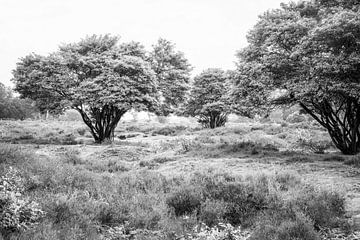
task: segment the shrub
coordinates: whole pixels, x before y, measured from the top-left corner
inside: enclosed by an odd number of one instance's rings
[[[174,128],[168,127],[164,127],[153,131],[152,133],[153,137],[155,135],[162,135],[166,136],[173,135],[176,133],[176,129]]]
[[[12,233],[21,231],[22,230],[26,230],[31,227],[38,223],[44,213],[36,202],[30,200],[22,196],[24,189],[24,184],[19,172],[15,169],[10,167],[4,175],[0,177],[0,233],[6,236]]]
[[[183,236],[177,239],[201,240],[235,240],[248,240],[252,234],[248,231],[244,231],[246,230],[241,229],[241,227],[235,227],[230,224],[219,223],[218,225],[211,227],[209,227],[204,224],[200,225],[202,226],[198,226],[194,229],[198,229],[192,235],[188,234],[188,236]]]
[[[291,206],[287,206],[272,212],[268,212],[260,217],[257,223],[254,231],[249,240],[292,240],[296,239],[307,240],[318,240],[320,239],[318,234],[313,227],[313,225],[310,219],[300,212],[298,212],[290,207]]]
[[[152,132],[152,134],[153,136],[158,135],[170,136],[174,136],[177,135],[183,131],[184,131],[188,128],[186,126],[178,125],[176,126],[168,126],[157,129]]]
[[[200,213],[200,220],[206,224],[207,226],[211,227],[221,222],[224,218],[224,216],[226,212],[226,205],[223,201],[213,200],[207,199],[206,201],[202,203]]]
[[[193,188],[183,188],[185,189],[180,189],[177,191],[171,194],[166,200],[166,204],[167,204],[169,208],[173,209],[176,216],[188,215],[193,213],[195,211],[199,211],[200,209],[202,197],[198,190]]]
[[[13,164],[21,161],[21,162],[25,161],[26,158],[28,158],[28,156],[26,156],[21,152],[19,147],[10,145],[11,144],[1,144],[0,147],[0,164]]]
[[[164,163],[174,161],[177,159],[170,157],[156,157],[152,159],[153,162],[161,164]]]
[[[185,139],[183,139],[180,141],[181,145],[180,153],[186,153],[191,151],[195,149],[197,149],[202,145],[198,143],[193,140]]]
[[[277,199],[269,192],[269,180],[266,176],[262,177],[249,178],[244,181],[237,180],[228,176],[215,175],[212,179],[208,177],[201,179],[204,198],[223,202],[226,209],[223,218],[230,223],[236,225],[240,224],[246,227],[252,225],[253,221],[257,215],[259,213],[268,207],[269,204],[277,203]]]
[[[76,140],[74,135],[72,134],[67,134],[69,135],[65,135],[60,141],[61,144],[66,145],[75,145],[79,143]]]
[[[331,156],[327,156],[322,160],[325,161],[332,161],[343,162],[345,161],[344,157],[337,155],[329,155]]]
[[[344,164],[349,165],[356,167],[360,167],[360,155],[355,155],[357,156],[354,156],[344,162]]]
[[[83,161],[79,156],[79,151],[75,149],[67,149],[64,153],[64,154],[63,158],[66,163],[69,163],[75,165],[84,163],[83,162]]]
[[[243,141],[245,142],[240,142],[232,144],[230,144],[226,143],[219,146],[220,150],[221,148],[225,149],[225,152],[230,153],[242,152],[254,155],[257,154],[261,153],[274,152],[278,152],[279,150],[277,147],[271,144],[260,144],[255,142],[249,141]]]
[[[301,185],[301,181],[300,177],[296,174],[289,172],[278,172],[280,173],[276,173],[274,177],[275,183],[276,184],[277,184],[276,188],[282,191],[287,191],[300,185]]]
[[[284,161],[287,163],[302,163],[313,162],[315,161],[308,156],[293,156],[288,158]]]
[[[337,226],[342,223],[338,221],[344,216],[345,210],[345,198],[338,193],[330,191],[318,190],[311,186],[305,186],[292,201],[295,205],[299,207],[301,211],[313,221],[315,227],[332,227]]]
[[[305,115],[297,113],[292,113],[294,114],[289,115],[286,119],[287,122],[292,123],[299,123],[307,121],[307,119]]]
[[[78,128],[77,131],[80,136],[84,136],[87,131],[88,131],[87,128],[81,127],[83,128]]]
[[[323,154],[325,151],[326,150],[333,146],[333,143],[330,141],[324,140],[320,141],[316,141],[311,139],[299,139],[298,142],[300,147],[302,147],[311,151],[312,152],[320,154]]]

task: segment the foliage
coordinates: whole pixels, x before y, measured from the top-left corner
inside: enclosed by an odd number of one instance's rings
[[[238,53],[238,68],[233,77],[234,89],[232,95],[237,106],[246,110],[263,110],[270,106],[282,104],[289,105],[298,104],[319,123],[327,129],[336,147],[346,154],[355,154],[360,151],[360,100],[359,96],[360,86],[358,82],[360,69],[359,59],[360,39],[359,28],[360,24],[359,5],[358,1],[341,1],[336,0],[326,1],[313,0],[295,3],[283,4],[280,9],[268,11],[262,15],[253,30],[248,35],[249,45]]]
[[[95,147],[98,155],[88,154],[86,158],[79,155],[75,147],[54,146],[51,152],[57,157],[47,157],[45,154],[27,157],[23,149],[17,148],[18,152],[7,148],[0,152],[0,156],[6,155],[0,166],[10,164],[15,165],[21,170],[25,189],[22,193],[21,199],[28,197],[39,203],[46,213],[37,226],[21,233],[18,239],[177,239],[220,239],[246,239],[264,234],[275,237],[262,239],[275,239],[279,236],[284,236],[278,239],[291,239],[295,237],[316,235],[319,228],[338,226],[344,219],[344,209],[345,203],[342,195],[319,188],[312,187],[302,181],[298,175],[291,172],[280,172],[272,174],[261,174],[253,176],[235,175],[226,172],[206,171],[185,173],[184,175],[164,176],[155,171],[140,169],[133,159],[119,151],[123,146],[111,146]],[[127,163],[129,167],[127,172],[110,173],[109,162]],[[110,152],[117,153],[116,158],[104,159],[104,153]],[[148,162],[159,163],[174,160],[167,158],[157,160],[154,158]],[[245,142],[242,147],[252,146]],[[83,146],[81,151],[87,151],[87,147]],[[101,148],[106,152],[99,152]],[[134,151],[133,147],[128,151]]]
[[[33,117],[35,113],[37,113],[38,110],[30,99],[20,99],[16,97],[13,96],[12,91],[13,90],[6,88],[1,82],[0,85],[0,120],[1,118],[10,119],[19,119],[23,120],[24,119]]]
[[[183,114],[194,117],[198,118],[198,122],[203,126],[207,128],[214,128],[224,126],[227,120],[227,117],[230,111],[227,97],[228,89],[227,78],[227,74],[223,70],[219,69],[209,69],[204,71],[199,75],[195,77],[188,101],[185,103],[184,108]]]
[[[169,196],[166,201],[167,205],[172,209],[173,209],[176,216],[189,215],[193,213],[195,211],[199,211],[201,204],[202,197],[196,189],[191,189],[185,188],[187,189],[181,189]]]
[[[27,198],[23,197],[22,194],[24,191],[24,181],[17,170],[11,167],[10,167],[4,175],[0,177],[0,233],[6,236],[11,233],[26,230],[35,225],[40,219],[44,213],[39,207],[37,203],[32,201]]]
[[[174,44],[167,40],[160,38],[156,44],[154,45],[149,57],[151,64],[153,70],[155,71],[158,84],[158,89],[161,93],[163,99],[162,104],[162,114],[167,115],[172,112],[185,100],[185,96],[189,88],[190,73],[192,69],[190,65],[182,52],[176,52]]]
[[[220,223],[216,226],[212,227],[210,227],[204,224],[199,227],[197,227],[198,229],[195,233],[184,239],[193,240],[219,240],[217,239],[226,240],[246,240],[250,239],[251,233],[242,229],[239,227],[235,227],[230,224]]]
[[[33,54],[22,58],[13,72],[16,89],[22,96],[31,98],[39,102],[46,109],[50,109],[56,112],[60,112],[67,108],[71,108],[77,110],[90,130],[96,142],[102,142],[106,139],[111,141],[116,126],[124,114],[132,108],[143,110],[155,110],[157,102],[156,80],[155,75],[149,64],[145,60],[145,53],[141,45],[133,42],[118,44],[118,38],[107,35],[103,36],[93,35],[84,39],[77,43],[62,45],[58,52],[45,57]]]
[[[349,159],[347,159],[344,163],[348,165],[351,165],[358,168],[360,167],[360,155],[356,155],[354,156]]]
[[[258,223],[253,234],[249,239],[252,240],[288,240],[293,239],[316,240],[320,240],[319,234],[318,234],[313,227],[310,219],[300,212],[298,212],[289,206],[287,206],[277,211],[272,214],[266,214],[260,218]]]

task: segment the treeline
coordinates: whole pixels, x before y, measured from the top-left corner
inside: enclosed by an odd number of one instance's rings
[[[17,119],[22,120],[33,117],[39,113],[34,101],[29,99],[21,99],[13,95],[13,91],[12,90],[1,83],[0,84],[0,119]]]
[[[257,23],[247,36],[248,46],[238,51],[236,69],[232,71],[224,71],[220,69],[208,69],[190,81],[191,67],[183,53],[175,51],[174,44],[161,38],[148,52],[139,42],[120,42],[118,38],[110,35],[100,36],[89,36],[76,43],[64,44],[55,52],[46,56],[33,54],[22,58],[13,72],[16,89],[22,96],[33,99],[41,109],[59,112],[72,108],[79,112],[92,134],[96,142],[111,141],[116,126],[124,114],[131,109],[146,110],[162,115],[173,113],[196,117],[204,127],[214,128],[224,125],[230,112],[252,117],[258,114],[266,116],[273,109],[280,106],[285,107],[297,105],[327,130],[337,148],[345,154],[355,154],[360,152],[360,7],[359,0],[346,1],[340,0],[313,0],[281,4],[281,8],[268,11],[261,15]]]

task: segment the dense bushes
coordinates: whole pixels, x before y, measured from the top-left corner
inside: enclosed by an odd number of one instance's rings
[[[192,185],[184,188],[181,192],[173,193],[167,200],[168,208],[175,210],[176,216],[196,214],[201,222],[205,222],[209,226],[215,226],[225,221],[235,226],[250,227],[255,229],[250,239],[258,240],[275,239],[283,240],[290,239],[320,239],[316,229],[327,227],[337,227],[341,225],[344,212],[344,198],[337,193],[317,189],[301,182],[300,178],[288,173],[272,175],[260,175],[255,177],[235,178],[225,174],[200,174],[194,175],[190,181]],[[191,186],[198,186],[197,192]]]
[[[0,179],[0,237],[2,234],[5,238],[10,234],[26,230],[36,224],[40,219],[44,213],[40,208],[37,203],[26,198],[23,195],[25,188],[24,184],[19,172],[15,169],[10,167]]]
[[[213,172],[197,172],[185,177],[175,177],[167,178],[153,171],[133,170],[124,173],[94,170],[89,161],[78,159],[76,151],[66,151],[56,159],[26,155],[18,148],[6,147],[1,146],[4,158],[1,162],[2,167],[14,164],[21,172],[24,185],[22,196],[30,202],[38,202],[39,206],[27,204],[32,209],[37,225],[27,225],[33,228],[24,231],[12,230],[11,234],[19,235],[23,239],[99,239],[106,236],[110,239],[128,239],[135,235],[140,239],[172,239],[186,235],[191,239],[204,239],[200,236],[220,236],[224,239],[250,239],[258,240],[274,239],[285,240],[294,238],[315,240],[318,236],[318,228],[341,226],[344,213],[344,199],[337,193],[316,188],[302,182],[298,175],[289,172],[245,177]],[[35,209],[43,210],[46,214],[35,215]],[[247,226],[250,232],[244,231]]]

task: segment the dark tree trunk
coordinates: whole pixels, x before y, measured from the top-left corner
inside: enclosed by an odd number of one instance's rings
[[[114,131],[117,125],[121,118],[126,112],[126,110],[117,108],[116,106],[106,105],[100,108],[96,107],[90,107],[87,111],[82,106],[74,108],[81,114],[82,118],[85,123],[89,128],[94,139],[96,143],[101,143],[105,141],[112,142],[114,139]]]
[[[350,155],[356,154],[360,152],[360,105],[358,99],[354,97],[342,96],[334,96],[334,99],[329,99],[318,102],[315,101],[301,102],[300,106],[328,131],[334,144],[343,154]]]
[[[224,126],[227,120],[227,114],[225,113],[211,112],[208,114],[199,116],[198,122],[204,127],[214,129],[214,128]]]

